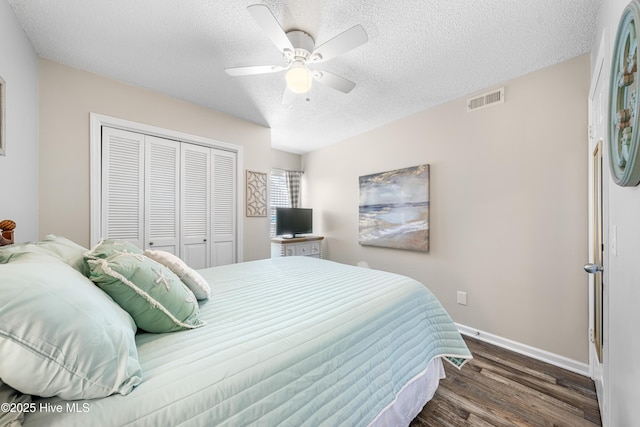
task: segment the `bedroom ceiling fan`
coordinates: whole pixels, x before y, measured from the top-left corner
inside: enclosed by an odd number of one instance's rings
[[[225,69],[226,73],[232,76],[244,76],[279,72],[286,71],[285,77],[286,87],[283,99],[283,104],[288,104],[292,102],[295,95],[308,92],[311,88],[312,82],[315,81],[347,94],[355,87],[356,83],[328,71],[311,69],[308,65],[324,62],[358,47],[368,41],[367,33],[361,25],[357,25],[339,34],[316,48],[314,39],[307,33],[300,30],[284,31],[271,11],[266,5],[256,4],[248,6],[248,11],[283,55],[285,65],[262,65],[237,67]]]

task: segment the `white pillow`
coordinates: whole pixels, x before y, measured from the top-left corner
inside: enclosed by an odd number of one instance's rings
[[[168,252],[159,250],[145,250],[144,255],[165,266],[180,278],[194,294],[197,299],[201,300],[209,298],[210,294],[210,286],[206,280],[201,275],[191,268],[178,257]]]

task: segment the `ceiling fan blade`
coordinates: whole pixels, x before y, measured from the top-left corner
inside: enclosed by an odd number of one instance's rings
[[[282,105],[288,105],[293,104],[297,96],[298,95],[287,88],[289,87],[285,87],[285,89],[283,93],[282,101]]]
[[[310,58],[311,62],[323,62],[345,53],[355,48],[360,46],[368,41],[368,36],[362,25],[357,25],[343,32],[329,40],[315,49]]]
[[[248,10],[258,24],[272,41],[277,46],[279,50],[283,52],[287,50],[293,51],[294,49],[286,34],[271,11],[266,5],[259,4],[255,4],[247,7]]]
[[[357,84],[345,78],[329,72],[323,71],[318,71],[313,73],[313,76],[316,81],[344,93],[349,93]]]
[[[226,68],[225,71],[228,75],[235,76],[244,76],[251,75],[272,73],[284,70],[288,67],[285,66],[273,65],[263,65],[259,66],[249,66],[230,68]]]

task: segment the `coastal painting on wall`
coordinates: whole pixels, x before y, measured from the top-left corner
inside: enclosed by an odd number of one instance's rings
[[[401,249],[425,252],[429,252],[429,164],[425,164],[417,166],[359,177],[359,244],[364,245]]]
[[[5,95],[5,81],[0,76],[0,156],[6,155],[5,140]]]

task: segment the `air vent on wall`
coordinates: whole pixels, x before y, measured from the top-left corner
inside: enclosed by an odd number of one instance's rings
[[[467,100],[467,110],[468,112],[483,108],[500,103],[504,103],[504,87],[497,90],[483,94]]]

